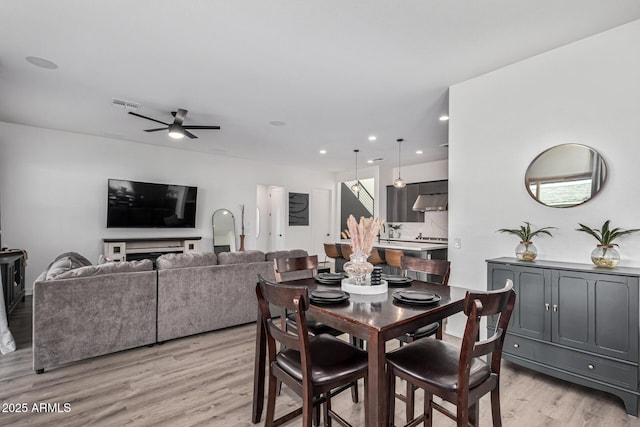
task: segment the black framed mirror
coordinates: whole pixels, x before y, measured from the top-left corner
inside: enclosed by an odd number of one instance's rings
[[[607,168],[604,160],[598,152],[587,146],[578,144],[562,144],[548,149],[537,156],[530,164],[525,175],[525,185],[530,196],[538,202],[546,206],[560,208],[576,206],[584,203],[591,199],[602,189],[607,177]]]
[[[236,251],[235,219],[233,213],[226,209],[217,209],[212,216],[213,240],[213,248],[215,253],[217,254],[221,252],[232,252]]]

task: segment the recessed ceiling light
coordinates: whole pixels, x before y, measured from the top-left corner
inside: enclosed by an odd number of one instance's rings
[[[449,120],[449,116],[447,115],[443,115],[439,117],[439,120],[442,121],[447,121]]]
[[[24,58],[26,59],[25,60],[33,65],[37,66],[41,68],[50,69],[57,69],[58,65],[53,62],[43,58],[32,56],[28,56]]]
[[[374,161],[375,160],[371,159],[366,162],[370,164],[374,163]]]
[[[323,149],[319,151],[321,155],[322,154],[326,154],[327,152],[328,151]]]
[[[370,141],[374,141],[378,138],[376,136],[372,135],[368,137],[368,140]]]
[[[272,126],[285,126],[286,123],[284,121],[278,120],[274,120],[269,122]]]
[[[417,149],[416,154],[423,154],[423,151],[422,150],[418,150]]]

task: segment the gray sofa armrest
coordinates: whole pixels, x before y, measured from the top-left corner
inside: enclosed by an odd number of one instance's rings
[[[140,346],[156,343],[157,271],[146,271],[102,275],[97,276],[34,282],[33,295],[33,369],[38,372],[50,367]]]
[[[266,278],[274,280],[273,263],[258,262],[162,270],[158,271],[158,342],[257,321],[257,300],[255,289],[258,280],[256,275],[261,274]]]

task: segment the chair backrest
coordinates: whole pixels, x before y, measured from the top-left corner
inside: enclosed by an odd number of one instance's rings
[[[371,254],[369,256],[367,260],[369,262],[374,265],[381,264],[385,262],[380,255],[378,249],[376,248],[372,248]]]
[[[306,318],[306,312],[308,308],[308,291],[306,287],[284,286],[268,281],[258,273],[259,282],[256,286],[256,291],[261,318],[267,337],[268,350],[270,362],[274,361],[277,351],[276,343],[280,343],[285,347],[294,349],[300,352],[303,369],[309,376],[311,367],[309,349],[308,332]],[[295,313],[296,327],[295,333],[288,331],[284,323],[278,320],[274,321],[274,317],[280,317],[280,310],[276,310],[276,314],[271,314],[270,305],[281,308]]]
[[[401,268],[401,259],[404,254],[402,250],[389,249],[385,249],[385,260],[387,264],[393,267],[397,268]]]
[[[312,256],[289,258],[274,258],[274,273],[277,282],[282,282],[317,276],[318,260],[317,254]]]
[[[402,256],[400,260],[401,269],[404,270],[420,272],[426,273],[432,275],[440,276],[439,284],[448,285],[450,273],[450,262],[446,260],[426,259],[408,256]]]
[[[511,279],[507,279],[505,288],[499,290],[487,292],[466,292],[463,311],[467,316],[467,322],[462,342],[458,372],[458,388],[469,390],[469,367],[473,358],[483,356],[491,353],[491,373],[499,375],[502,350],[509,321],[514,307],[516,296]],[[477,341],[481,317],[500,315],[493,335],[482,341]]]
[[[336,244],[324,243],[324,250],[327,257],[332,258],[338,258],[342,255],[338,252],[337,246]]]
[[[353,251],[350,245],[341,245],[341,249],[342,257],[346,259],[346,260],[350,260],[350,256],[353,252]]]

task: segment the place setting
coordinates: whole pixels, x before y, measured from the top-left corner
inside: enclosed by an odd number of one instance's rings
[[[413,279],[404,276],[398,275],[389,275],[383,274],[382,279],[386,281],[389,287],[407,287],[412,283]]]
[[[341,290],[314,290],[309,292],[309,298],[312,303],[320,305],[332,305],[341,303],[349,300],[350,294]]]
[[[406,291],[399,291],[393,292],[392,296],[394,301],[406,304],[417,305],[429,305],[438,303],[442,299],[439,295],[424,291],[414,291],[408,290]]]
[[[344,273],[319,273],[315,278],[316,281],[322,284],[329,285],[340,285],[342,280],[346,277]]]

